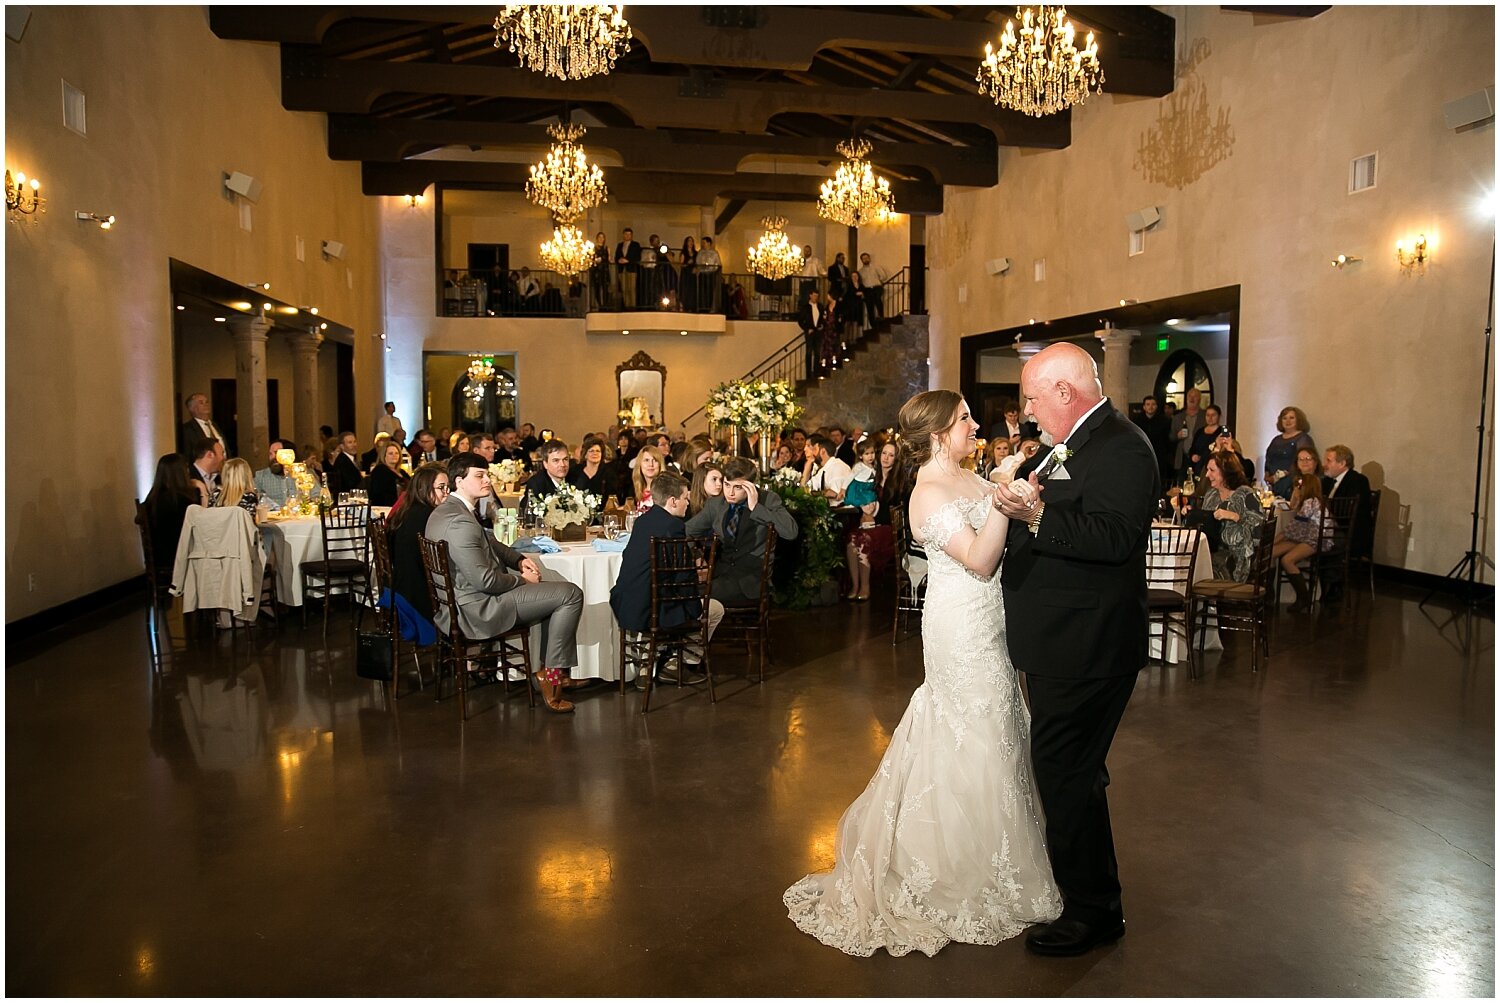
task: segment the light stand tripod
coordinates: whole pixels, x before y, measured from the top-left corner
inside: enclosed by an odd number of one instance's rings
[[[1476,594],[1476,577],[1482,564],[1494,570],[1494,562],[1478,551],[1479,514],[1485,453],[1485,431],[1495,293],[1495,246],[1492,241],[1492,262],[1486,325],[1484,331],[1484,351],[1478,431],[1478,441],[1471,526],[1471,547],[1444,578],[1467,582],[1464,592],[1464,600],[1470,608],[1478,605]],[[1435,586],[1419,603],[1419,607],[1425,606],[1439,588]]]

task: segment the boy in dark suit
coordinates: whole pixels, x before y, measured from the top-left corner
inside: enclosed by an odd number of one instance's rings
[[[724,465],[724,494],[708,498],[704,508],[687,522],[686,531],[695,535],[714,531],[720,538],[720,549],[715,561],[712,594],[716,600],[729,603],[744,603],[758,600],[767,535],[765,526],[773,524],[780,539],[795,539],[798,533],[797,523],[775,492],[758,490],[753,481],[756,469],[753,461],[735,457]]]
[[[687,536],[684,518],[689,504],[689,484],[680,476],[664,469],[652,482],[652,494],[655,504],[638,516],[624,552],[620,570],[611,592],[610,605],[622,629],[639,633],[650,627],[652,541],[657,537],[682,538]],[[675,604],[661,610],[658,620],[659,627],[680,626],[702,615],[701,605],[694,600]],[[702,651],[694,644],[683,646],[684,681],[697,681],[703,677],[691,669],[702,662]],[[710,638],[724,614],[724,606],[716,599],[709,599],[708,634]],[[638,677],[637,686],[644,685]]]

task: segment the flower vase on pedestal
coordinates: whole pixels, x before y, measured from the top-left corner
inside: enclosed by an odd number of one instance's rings
[[[728,443],[726,455],[731,458],[739,456],[739,452],[741,443],[742,429],[738,424],[731,423],[724,426],[728,433]]]
[[[773,468],[780,437],[780,430],[775,427],[760,429],[756,447],[756,458],[762,476],[769,476]]]

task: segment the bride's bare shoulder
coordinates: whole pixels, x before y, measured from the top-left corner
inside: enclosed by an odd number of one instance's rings
[[[950,486],[941,482],[919,480],[912,490],[908,506],[913,526],[919,526],[940,509],[959,498],[957,492]]]

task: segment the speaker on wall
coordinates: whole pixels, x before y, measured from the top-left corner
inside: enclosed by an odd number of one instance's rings
[[[1159,222],[1161,217],[1159,209],[1155,207],[1148,207],[1130,213],[1126,215],[1127,228],[1132,232],[1144,231]]]
[[[988,261],[986,265],[989,274],[993,276],[1003,274],[1009,270],[1011,263],[1009,258],[1002,257]]]
[[[257,179],[241,172],[236,171],[224,174],[224,186],[231,192],[244,198],[253,203],[258,201],[263,189],[263,183]]]
[[[342,259],[345,251],[345,245],[341,242],[333,240],[326,240],[322,242],[322,253],[325,258],[335,260]]]

